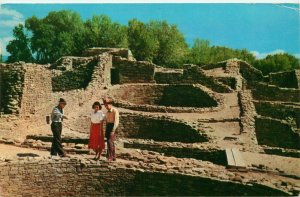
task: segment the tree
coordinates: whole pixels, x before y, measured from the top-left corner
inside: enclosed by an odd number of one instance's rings
[[[43,63],[51,63],[53,62],[62,56],[69,55],[80,55],[83,49],[82,46],[83,45],[82,40],[84,29],[83,23],[79,14],[75,12],[64,10],[60,11],[56,11],[50,12],[44,19],[39,19],[34,16],[26,20],[25,23],[26,28],[31,31],[32,35],[31,42],[31,48],[36,58],[36,62]]]
[[[124,26],[116,22],[112,22],[110,18],[108,16],[102,15],[100,16],[93,16],[92,19],[88,19],[84,24],[85,30],[85,35],[84,33],[85,40],[84,45],[85,43],[85,48],[94,47],[128,47],[127,38],[127,30],[126,26]]]
[[[154,59],[153,61],[157,64],[169,67],[179,67],[183,64],[185,60],[184,60],[188,53],[188,46],[183,35],[178,29],[176,25],[170,25],[165,21],[151,21],[149,25],[151,30],[153,31],[159,43],[159,48],[157,54]]]
[[[271,72],[287,71],[288,70],[299,69],[300,67],[299,58],[298,60],[295,56],[285,53],[281,53],[279,54],[269,55],[265,58],[260,60],[256,60],[254,63],[254,66],[258,69],[262,71],[265,75],[269,74]]]
[[[3,62],[2,55],[1,53],[0,55],[0,63],[2,63]]]
[[[33,60],[32,54],[30,48],[30,41],[26,33],[25,34],[24,26],[21,24],[20,24],[14,28],[13,31],[14,40],[11,40],[6,47],[6,49],[11,55],[8,57],[7,62],[13,62],[22,61],[29,62],[33,62],[34,58]],[[1,57],[1,62],[2,60],[2,55]]]
[[[136,59],[139,60],[153,61],[153,60],[157,54],[159,46],[159,42],[157,38],[152,31],[149,26],[135,19],[132,20],[128,22],[128,41],[129,47],[133,53]]]
[[[139,60],[145,60],[152,61],[157,64],[162,66],[173,67],[178,67],[184,63],[184,59],[188,52],[188,46],[186,43],[183,35],[178,29],[175,25],[170,25],[165,21],[152,21],[149,23],[144,23],[135,19],[128,22],[128,37],[129,47],[132,51],[135,57]]]
[[[196,38],[198,39],[195,39],[192,47],[190,50],[189,54],[187,58],[188,63],[199,64],[204,64],[210,62],[210,55],[211,51],[210,42],[207,40],[203,40]]]

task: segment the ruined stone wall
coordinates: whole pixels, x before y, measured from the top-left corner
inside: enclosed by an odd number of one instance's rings
[[[133,56],[131,51],[129,49],[125,48],[106,48],[96,47],[94,48],[90,48],[83,52],[83,55],[86,56],[94,56],[105,53],[108,53],[114,56],[119,56],[123,58],[125,58],[129,60],[135,60]]]
[[[298,88],[298,83],[297,79],[296,72],[295,70],[291,71],[283,72],[274,73],[270,73],[269,76],[269,83],[273,85],[280,86],[278,87],[291,88]]]
[[[94,59],[92,58],[94,57],[80,57],[68,56],[64,56],[60,58],[57,61],[51,65],[51,68],[63,71],[67,71],[75,69],[82,65],[86,65],[87,64]]]
[[[293,149],[300,149],[300,140],[299,133],[298,133],[287,123],[283,121],[265,117],[256,117],[255,124],[255,129],[258,142],[261,145],[266,145],[276,147],[288,148]]]
[[[139,114],[131,114],[123,113],[120,118],[120,125],[117,132],[120,137],[137,138],[144,139],[152,139],[156,141],[168,141],[172,142],[172,141],[192,143],[193,142],[201,142],[208,141],[207,136],[191,126],[180,121],[171,119],[166,117],[143,116]]]
[[[262,72],[251,65],[244,61],[239,60],[238,62],[239,66],[239,71],[243,78],[247,80],[248,84],[249,83],[256,81],[260,81],[263,80],[263,76]]]
[[[6,114],[19,114],[20,110],[23,91],[24,81],[25,70],[24,69],[24,62],[16,62],[18,63],[10,64],[0,64],[0,112],[2,112]]]
[[[9,162],[1,162],[0,167],[0,195],[5,197],[8,196],[45,196],[139,196],[174,195],[189,196],[212,195],[224,195],[225,192],[228,195],[278,195],[285,196],[287,193],[261,185],[255,183],[248,185],[230,181],[225,181],[197,176],[191,176],[181,173],[175,169],[172,173],[155,171],[151,171],[148,169],[136,169],[132,164],[123,165],[118,163],[114,165],[104,162],[100,163],[90,162],[86,160],[68,159],[63,160],[45,159],[32,159],[29,161],[24,160]]]
[[[207,87],[216,92],[222,93],[226,93],[231,92],[231,89],[227,86],[222,83],[218,82],[217,80],[210,76],[206,76],[202,69],[200,67],[196,66],[192,66],[183,70],[183,76],[181,80],[178,81],[181,83],[185,83],[200,84]]]
[[[217,148],[211,147],[196,147],[188,145],[182,144],[172,144],[169,142],[152,142],[154,141],[148,142],[149,143],[140,140],[136,140],[134,141],[124,142],[124,147],[127,148],[132,148],[157,152],[162,153],[166,156],[171,156],[179,158],[193,158],[204,161],[209,161],[216,164],[225,166],[227,163],[225,151]]]
[[[278,103],[267,102],[261,101],[257,101],[255,102],[254,102],[256,110],[259,115],[264,116],[270,117],[283,120],[289,120],[291,117],[296,123],[298,128],[300,128],[300,106],[286,105]]]
[[[50,71],[44,68],[43,65],[30,64],[26,64],[25,69],[24,81],[22,98],[21,101],[21,106],[20,115],[22,116],[41,114],[45,114],[47,109],[43,104],[48,102],[51,101],[52,86],[51,83],[51,75]]]
[[[294,102],[300,102],[300,89],[278,88],[280,87],[278,87],[273,85],[269,85],[261,83],[256,83],[250,88],[252,88],[252,92],[254,99],[260,100],[275,101]]]
[[[182,83],[183,73],[183,69],[169,69],[160,67],[156,67],[155,72],[154,79],[155,77],[155,82],[159,84],[175,84]]]
[[[143,61],[134,61],[123,58],[118,57],[114,57],[113,60],[113,67],[117,69],[118,79],[120,84],[127,83],[154,83],[154,73],[155,65],[151,63]]]
[[[178,85],[172,85],[152,84],[154,85],[146,84],[126,84],[128,85],[116,86],[114,88],[110,89],[109,94],[114,97],[117,106],[141,111],[178,112],[203,112],[214,111],[222,109],[223,105],[223,97],[215,93],[203,86],[197,85],[186,84]]]

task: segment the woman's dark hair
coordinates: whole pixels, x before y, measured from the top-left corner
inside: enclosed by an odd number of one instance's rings
[[[92,109],[96,108],[95,107],[95,106],[99,106],[99,109],[102,109],[101,104],[97,101],[98,102],[94,102],[92,106]]]

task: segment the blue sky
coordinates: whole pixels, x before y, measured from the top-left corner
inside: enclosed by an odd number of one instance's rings
[[[257,57],[261,58],[271,53],[286,52],[300,56],[300,42],[299,5],[293,4],[275,5],[277,4],[5,4],[0,6],[0,37],[2,53],[8,55],[5,49],[6,45],[12,38],[12,30],[15,25],[19,23],[23,23],[29,17],[34,15],[40,18],[46,16],[50,11],[66,9],[78,12],[85,19],[90,18],[94,15],[104,14],[110,16],[113,21],[117,21],[123,24],[127,24],[128,20],[135,18],[145,22],[152,20],[167,20],[169,23],[176,24],[185,37],[190,46],[195,38],[208,39],[212,45],[219,45],[239,49],[245,48],[254,53]]]

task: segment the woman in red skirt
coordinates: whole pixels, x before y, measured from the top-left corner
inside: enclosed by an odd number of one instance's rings
[[[95,159],[98,160],[99,160],[102,152],[105,147],[104,137],[103,130],[103,126],[104,114],[101,110],[101,105],[99,102],[95,102],[92,107],[94,110],[91,114],[91,120],[90,135],[88,147],[89,149],[93,149],[96,153]]]

